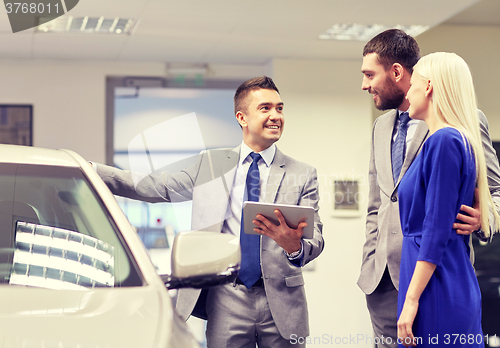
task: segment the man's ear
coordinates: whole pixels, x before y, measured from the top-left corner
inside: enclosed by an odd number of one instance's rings
[[[395,80],[395,82],[398,82],[402,80],[404,76],[405,72],[405,71],[404,67],[400,64],[398,63],[394,63],[391,68],[391,72]]]
[[[245,128],[247,124],[245,115],[242,111],[238,111],[235,116],[238,122],[243,129],[244,126]]]

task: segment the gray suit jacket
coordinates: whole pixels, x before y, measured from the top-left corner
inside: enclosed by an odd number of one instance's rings
[[[399,207],[397,192],[399,182],[421,149],[422,145],[429,135],[425,122],[420,122],[408,149],[398,181],[395,185],[392,177],[391,148],[392,136],[398,110],[393,110],[377,118],[373,126],[371,156],[369,170],[369,199],[366,226],[366,239],[363,249],[363,257],[360,276],[358,280],[358,285],[365,294],[371,294],[378,286],[386,267],[388,268],[392,281],[396,289],[399,289],[399,273],[402,243],[403,238],[400,224]],[[488,180],[491,193],[499,211],[500,203],[500,170],[496,153],[492,146],[488,131],[488,123],[483,113],[479,111],[481,133],[488,171]]]
[[[221,232],[223,224],[231,213],[228,205],[240,151],[240,147],[233,149],[221,149],[205,151],[199,155],[196,163],[188,168],[176,173],[163,172],[156,175],[149,175],[134,179],[130,171],[122,171],[112,167],[97,165],[97,172],[114,194],[150,202],[171,202],[192,200],[192,229]],[[273,240],[265,236],[261,236],[261,268],[269,306],[276,325],[282,336],[289,339],[292,334],[305,338],[309,333],[307,307],[302,269],[291,264],[284,252]],[[319,217],[317,172],[313,167],[290,158],[277,149],[271,168],[266,188],[265,202],[283,204],[310,206],[315,208],[314,239],[303,239],[304,253],[304,265],[318,256],[323,250],[322,224]],[[186,320],[192,312],[200,294],[200,290],[192,289],[181,289],[178,294],[176,306],[180,315]]]

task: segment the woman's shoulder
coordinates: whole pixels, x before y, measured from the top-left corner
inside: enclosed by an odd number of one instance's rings
[[[462,133],[456,128],[449,126],[448,126],[437,130],[432,136],[440,137],[449,139],[452,138],[462,138]]]
[[[450,145],[454,143],[460,143],[464,144],[468,142],[464,134],[457,129],[453,127],[444,127],[434,132],[428,139],[428,142],[433,143],[449,143]]]
[[[457,129],[453,127],[443,127],[432,134],[428,139],[424,145],[429,149],[427,151],[438,152],[444,155],[458,152],[462,153],[467,151],[469,147],[469,143],[465,135]]]

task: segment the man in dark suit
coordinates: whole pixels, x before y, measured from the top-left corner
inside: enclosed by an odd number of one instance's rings
[[[237,282],[212,288],[204,296],[200,296],[200,290],[184,289],[179,290],[176,306],[179,313],[186,320],[194,310],[207,318],[207,345],[212,348],[259,347],[296,347],[305,346],[303,338],[309,335],[307,304],[301,267],[317,257],[323,251],[322,225],[318,212],[318,186],[316,169],[285,155],[274,145],[282,135],[284,124],[283,103],[274,82],[268,77],[260,77],[244,82],[237,90],[235,96],[235,114],[243,133],[243,142],[238,148],[209,150],[200,154],[195,165],[177,173],[164,172],[145,176],[134,184],[135,173],[97,164],[95,169],[114,194],[152,202],[166,202],[192,200],[192,229],[229,233],[241,238],[242,256],[242,268]],[[255,236],[256,253],[252,256],[245,256],[249,248],[243,239],[248,237],[240,228],[243,201],[252,196],[262,202],[314,207],[315,213],[313,239],[302,239],[304,223],[293,229],[288,226],[279,211],[275,212],[281,224],[276,225],[258,214],[254,223],[260,235]],[[245,264],[257,266],[256,280],[247,281]],[[249,177],[257,177],[258,189],[248,191]],[[254,175],[256,169],[252,161],[256,161],[259,174]],[[207,301],[202,303],[199,298]]]
[[[399,182],[419,152],[423,143],[429,135],[425,122],[410,119],[406,124],[405,115],[410,106],[406,96],[414,66],[420,57],[420,49],[414,38],[397,29],[390,29],[376,36],[364,46],[362,71],[364,75],[362,89],[373,95],[375,107],[380,110],[391,110],[376,119],[373,127],[370,165],[369,170],[369,199],[366,226],[366,241],[363,248],[363,260],[358,284],[365,294],[372,323],[380,347],[396,347],[397,329],[397,304],[402,241],[402,235],[399,216],[399,206],[397,193]],[[479,111],[481,132],[488,170],[489,187],[497,209],[500,205],[500,170],[495,151],[492,146],[488,131],[488,123],[483,113]],[[461,206],[462,213],[456,217],[462,222],[454,225],[457,233],[469,234],[480,229],[480,216],[477,207]],[[391,151],[398,135],[405,132],[402,166],[395,166],[395,160]],[[401,128],[403,122],[405,127]]]

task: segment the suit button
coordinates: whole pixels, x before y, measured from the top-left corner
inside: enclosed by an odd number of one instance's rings
[[[391,199],[392,202],[397,202],[397,196],[392,196]]]

